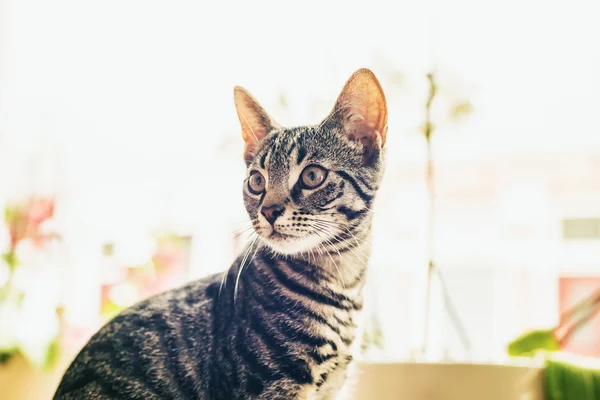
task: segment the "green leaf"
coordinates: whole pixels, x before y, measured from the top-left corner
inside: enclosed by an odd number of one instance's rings
[[[42,369],[51,369],[55,364],[60,354],[60,344],[57,336],[48,346],[46,352],[46,356],[42,364]]]
[[[19,213],[18,214],[18,209],[15,207],[8,206],[5,208],[5,212],[4,214],[5,218],[5,222],[9,224],[15,220]]]
[[[9,252],[2,255],[2,258],[6,263],[8,265],[11,272],[14,270],[19,263],[15,253],[16,252],[10,251]]]
[[[48,341],[41,343],[19,343],[19,350],[20,352],[28,362],[38,368],[44,369],[52,366],[58,354],[58,338],[54,337]]]
[[[552,329],[548,330],[536,330],[525,333],[513,341],[508,346],[508,354],[511,356],[533,356],[538,350],[544,350],[552,352],[560,349],[560,345]]]
[[[575,399],[580,400],[600,398],[600,370],[581,366],[574,363],[549,359],[546,364],[543,374],[543,383],[545,398],[549,400],[564,400]]]

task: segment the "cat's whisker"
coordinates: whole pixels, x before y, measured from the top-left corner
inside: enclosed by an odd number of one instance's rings
[[[359,246],[358,241],[359,240],[349,228],[342,223],[333,221],[329,221],[320,219],[312,219],[312,221],[314,221],[327,224],[341,228],[344,228],[348,234],[352,236],[357,242],[357,246]],[[365,238],[360,238],[360,241],[369,245],[372,246],[371,242]]]
[[[337,243],[343,244],[347,244],[347,239],[341,237],[342,231],[338,234],[332,231],[333,236],[333,240],[337,240]],[[360,249],[360,245],[357,238],[351,232],[347,230],[348,234],[349,233],[356,243],[356,248],[366,260],[369,257],[363,253]],[[354,251],[354,246],[348,245],[347,247],[357,258],[359,260],[366,266],[367,266],[366,262]],[[321,222],[317,222],[315,227],[324,228],[331,228],[326,225],[322,225]],[[340,229],[335,227],[334,227],[334,229]]]
[[[352,231],[345,227],[337,227],[339,230],[339,228],[343,228],[350,236],[356,243],[357,247],[360,252],[360,245],[359,240],[363,243],[370,245],[368,246],[372,246],[372,243],[365,238],[357,238],[355,234]],[[319,223],[324,223],[324,221],[319,221]],[[363,254],[364,256],[368,258],[367,256]]]
[[[227,281],[227,277],[233,265],[231,265],[228,269],[223,272],[220,283],[219,292],[218,296],[220,297],[223,288],[226,287]],[[246,251],[251,245],[251,240],[249,239],[253,236],[249,236],[247,241],[243,248],[242,253]]]
[[[346,230],[351,237],[355,241],[356,245],[356,249],[364,258],[368,260],[370,258],[362,251],[361,247],[362,247],[359,242],[359,240],[350,230],[346,229]],[[371,246],[373,245],[366,239],[361,239],[363,244],[365,243]],[[350,248],[354,253],[354,251],[351,246]],[[360,260],[364,263],[365,263],[362,259]]]
[[[325,230],[331,235],[333,235],[331,239],[333,243],[334,242],[339,244],[343,244],[347,243],[347,238],[342,237],[342,234],[344,234],[344,230],[337,226],[327,224],[320,221],[315,221],[313,227],[317,227]],[[357,241],[357,246],[359,245]],[[338,231],[338,233],[335,232]]]
[[[358,273],[348,262],[342,255],[339,250],[331,241],[332,240],[324,239],[337,253],[339,258],[345,263],[347,264],[347,265],[357,277],[359,277]],[[314,227],[319,230],[324,234],[328,234],[328,233],[324,228]]]
[[[346,263],[347,267],[349,267],[354,273],[356,278],[358,278],[360,282],[363,282],[361,274],[354,268],[350,262],[349,262],[344,258],[343,258]],[[357,260],[358,260],[363,264],[365,268],[369,268],[367,262],[363,259],[356,253],[352,247],[348,247],[349,250],[353,253]],[[367,260],[369,258],[365,256]]]
[[[246,224],[250,222],[252,222],[258,219],[259,218],[246,218],[242,220],[238,220],[232,221],[232,224],[238,225],[241,224]]]
[[[258,236],[257,234],[254,238],[246,251],[239,268],[234,288],[234,304],[237,299],[239,284],[240,277],[243,270],[249,254],[252,248],[257,241],[258,240]]]
[[[314,261],[312,262],[316,263],[316,259],[312,248],[309,248],[310,255],[312,255]],[[310,258],[309,256],[309,260],[310,262]]]
[[[353,238],[357,245],[357,251],[359,251],[366,259],[370,258],[368,256],[364,254],[359,243],[359,239],[355,236],[353,232],[346,228],[346,230],[351,237]],[[365,238],[361,238],[362,243],[365,243],[371,247],[372,247],[372,243],[368,240]]]
[[[323,240],[331,246],[338,254],[341,258],[339,251],[331,241],[327,237],[334,233],[335,232],[330,232],[329,228],[324,226],[322,227],[315,225],[311,226],[316,229],[325,235],[322,239]]]
[[[316,250],[322,258],[323,254],[321,249],[318,245],[315,250]],[[316,232],[315,233],[316,235]]]
[[[334,224],[341,226],[353,228],[360,226],[360,223],[356,225],[351,224],[346,222],[340,221],[325,220],[321,219],[317,219],[317,220]]]
[[[347,231],[348,233],[352,235],[352,233],[348,227],[343,224],[338,222],[325,220],[319,219],[312,219],[311,221],[318,223],[320,223],[333,228]]]
[[[314,221],[319,221],[337,225],[342,226],[355,227],[352,225],[344,222],[328,220],[317,218],[312,218],[309,220]],[[338,214],[342,214],[340,213],[335,213]],[[328,214],[326,215],[330,215],[332,214]]]
[[[249,263],[251,265],[256,256],[257,253],[260,247],[261,247],[259,242],[256,246],[255,250]],[[258,235],[256,239],[255,240],[255,241],[258,240]]]
[[[328,255],[336,269],[340,278],[342,285],[342,286],[345,290],[346,287],[341,271],[338,266],[335,262],[333,258],[330,253],[325,250],[326,254]],[[320,231],[315,230],[314,232],[323,240],[324,239],[322,235],[318,232]],[[319,243],[319,245],[324,247],[323,244],[324,243]]]
[[[218,296],[220,299],[220,297],[222,290],[226,283],[227,277],[228,274],[231,269],[231,266],[223,272],[221,279]]]
[[[234,236],[233,238],[234,240],[241,236],[242,235],[250,231],[252,231],[253,234],[254,232],[254,228],[253,226],[249,226],[241,229],[236,232],[234,232]]]
[[[362,279],[360,275],[351,265],[341,254],[339,250],[335,247],[331,241],[325,238],[324,240],[328,242],[331,246],[337,253],[341,260],[345,263],[347,267],[349,267],[358,279],[362,282]],[[318,230],[319,230],[325,234],[329,234],[329,232],[323,228],[316,226],[313,227]],[[359,258],[359,259],[367,268],[367,265],[363,260]],[[351,246],[350,249],[352,250]]]
[[[242,230],[253,227],[254,225],[254,220],[244,220],[246,221],[241,221],[237,223],[232,224],[232,227],[234,227],[233,232],[236,233]]]

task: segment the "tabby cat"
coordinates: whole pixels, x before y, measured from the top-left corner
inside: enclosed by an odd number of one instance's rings
[[[383,150],[387,129],[387,106],[381,86],[371,70],[362,69],[355,72],[346,83],[330,115],[318,125],[290,128],[279,126],[246,90],[240,87],[234,89],[235,106],[241,124],[247,173],[243,186],[244,203],[254,231],[254,238],[226,273],[213,275],[143,301],[119,314],[93,336],[68,368],[53,399],[334,399],[343,394],[357,339],[358,317],[363,306],[362,291],[369,250],[368,242],[372,216],[371,207],[383,172]]]

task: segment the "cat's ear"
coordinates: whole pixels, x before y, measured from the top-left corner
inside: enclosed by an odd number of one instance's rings
[[[373,147],[383,147],[386,141],[388,113],[385,96],[379,82],[371,70],[363,68],[357,71],[349,78],[338,98],[331,116],[344,130],[350,139],[362,143],[366,148]]]
[[[242,129],[242,134],[245,144],[244,156],[247,161],[252,159],[260,141],[273,129],[279,129],[280,127],[266,112],[254,97],[245,89],[237,85],[234,89],[234,99],[236,110]]]

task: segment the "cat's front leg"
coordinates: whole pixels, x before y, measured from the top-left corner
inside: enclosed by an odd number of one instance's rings
[[[317,387],[313,397],[309,397],[310,399],[321,400],[348,400],[353,399],[354,385],[354,374],[352,365],[355,363],[352,363],[346,367],[339,368],[329,374],[323,386]]]
[[[358,370],[356,362],[354,360],[348,367],[345,372],[344,379],[341,386],[332,399],[333,400],[350,400],[355,399],[356,386],[358,382]]]
[[[351,400],[355,398],[355,389],[356,381],[351,378],[347,378],[342,387],[335,395],[331,400]]]

